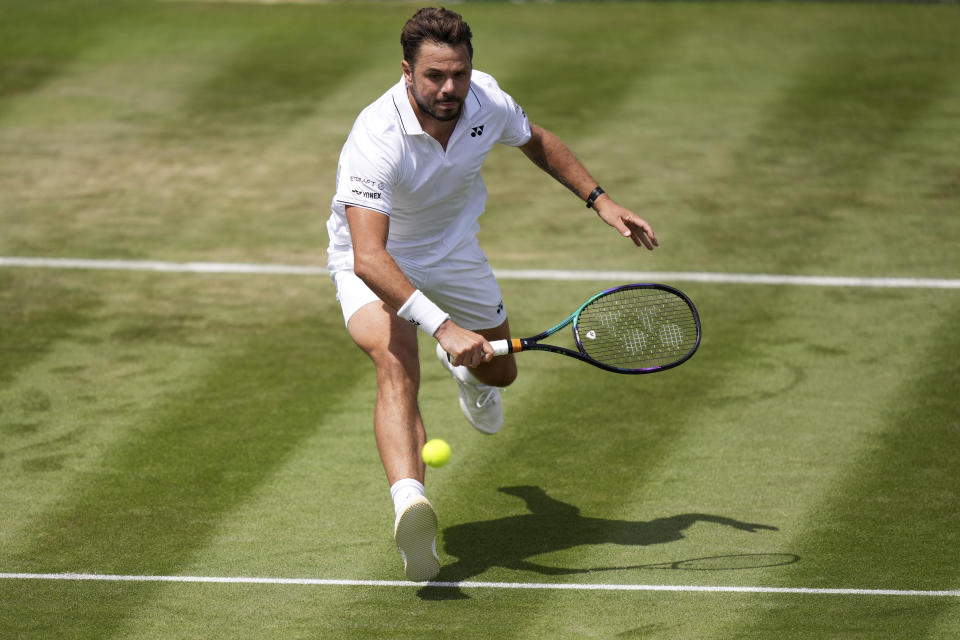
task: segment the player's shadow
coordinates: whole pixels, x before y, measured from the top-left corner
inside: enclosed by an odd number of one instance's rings
[[[582,545],[611,544],[642,546],[666,543],[683,539],[683,532],[696,522],[706,522],[733,527],[744,531],[777,530],[774,526],[743,522],[728,517],[695,513],[684,514],[647,521],[625,521],[581,516],[578,507],[552,499],[541,487],[531,486],[500,487],[501,492],[523,499],[530,513],[491,520],[454,525],[443,530],[444,564],[435,584],[421,589],[418,594],[425,599],[454,599],[467,597],[456,585],[495,567],[529,571],[545,575],[566,575],[644,567],[640,564],[628,567],[576,568],[551,567],[532,562],[529,558]],[[795,555],[787,561],[775,564],[785,564],[799,560]]]

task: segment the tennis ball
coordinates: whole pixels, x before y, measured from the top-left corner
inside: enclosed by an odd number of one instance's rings
[[[449,461],[451,453],[450,447],[443,439],[430,439],[424,446],[422,450],[422,458],[425,463],[433,467],[442,467]]]

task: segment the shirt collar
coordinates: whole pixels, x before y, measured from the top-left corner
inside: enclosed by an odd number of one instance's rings
[[[424,133],[411,105],[408,96],[405,78],[401,77],[400,81],[393,87],[392,94],[393,101],[398,113],[403,130],[406,135],[416,135]]]

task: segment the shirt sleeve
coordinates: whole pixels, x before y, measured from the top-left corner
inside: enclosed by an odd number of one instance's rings
[[[356,206],[390,215],[392,186],[396,181],[396,171],[398,164],[394,160],[390,147],[390,136],[373,135],[363,125],[362,119],[357,120],[341,152],[337,176],[337,188],[334,200],[346,206]]]
[[[499,140],[503,144],[511,146],[521,146],[530,140],[531,134],[530,124],[524,111],[508,93],[502,92],[503,97],[506,103],[505,108],[507,111],[506,122]]]

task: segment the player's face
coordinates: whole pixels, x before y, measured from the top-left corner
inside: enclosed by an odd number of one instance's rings
[[[412,65],[405,60],[401,63],[409,91],[421,113],[440,122],[446,122],[456,120],[469,90],[472,66],[467,46],[452,47],[447,45],[426,42],[421,45],[416,61]]]

